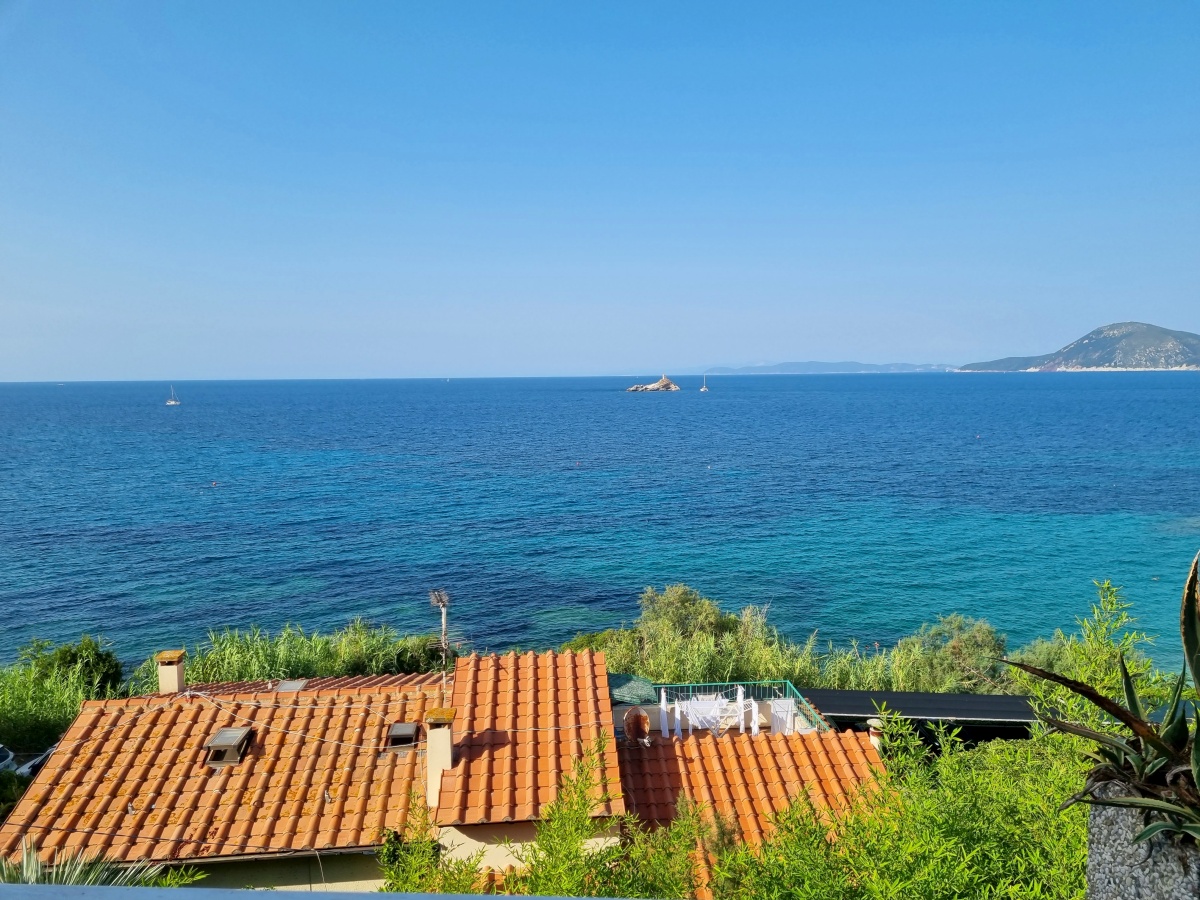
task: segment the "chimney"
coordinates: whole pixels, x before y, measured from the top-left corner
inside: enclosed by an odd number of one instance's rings
[[[431,811],[435,811],[438,806],[443,772],[453,766],[453,722],[456,712],[454,708],[440,708],[427,711],[424,721],[426,736],[426,753],[427,793],[426,802]]]
[[[882,731],[883,723],[881,719],[877,718],[872,718],[867,720],[869,740],[876,751],[882,753]]]
[[[185,681],[184,658],[187,651],[182,650],[167,650],[159,652],[156,657],[158,676],[158,694],[164,694],[179,693],[185,691]]]

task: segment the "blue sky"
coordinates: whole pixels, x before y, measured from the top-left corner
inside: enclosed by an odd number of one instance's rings
[[[0,380],[358,377],[645,373],[791,359],[952,362],[1048,352],[1104,323],[1133,319],[1200,332],[1200,11],[1194,3],[599,4],[0,2]]]

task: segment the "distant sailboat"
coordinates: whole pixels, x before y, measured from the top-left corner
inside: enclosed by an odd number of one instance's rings
[[[703,376],[704,380],[702,386],[700,390],[702,392],[709,392],[706,382],[706,375]]]
[[[166,406],[174,406],[181,405],[181,400],[177,397],[172,384],[170,391],[170,396],[166,402]]]

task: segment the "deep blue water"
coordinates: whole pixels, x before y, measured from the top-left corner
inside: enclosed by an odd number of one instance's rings
[[[1200,545],[1200,376],[1188,372],[1036,375],[769,376],[713,378],[707,395],[689,378],[677,394],[625,394],[630,378],[176,383],[183,406],[167,408],[165,383],[0,385],[0,660],[32,636],[61,640],[101,632],[128,658],[202,638],[208,627],[296,623],[324,629],[359,615],[417,632],[435,627],[425,594],[435,586],[451,591],[453,631],[481,648],[548,645],[635,617],[641,588],[684,580],[728,606],[769,601],[773,620],[790,635],[887,642],[946,612],[987,617],[1017,643],[1071,624],[1094,597],[1093,578],[1123,583],[1143,625],[1174,651],[1179,597],[1187,567]]]

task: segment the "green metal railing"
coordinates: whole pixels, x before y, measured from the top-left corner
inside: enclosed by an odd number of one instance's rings
[[[746,698],[761,702],[776,699],[791,699],[795,701],[799,712],[820,731],[830,730],[829,724],[791,682],[783,680],[776,681],[670,684],[657,683],[652,686],[659,697],[665,689],[668,704],[673,704],[676,700],[685,701],[704,695],[721,695],[731,700],[735,699],[738,686],[743,688]]]

